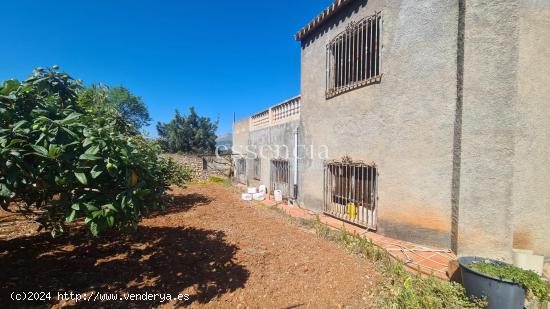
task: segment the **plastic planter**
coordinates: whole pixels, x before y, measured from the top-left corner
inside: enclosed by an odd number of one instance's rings
[[[512,281],[495,277],[479,272],[468,267],[469,264],[475,261],[486,261],[499,262],[490,259],[472,256],[458,258],[461,269],[462,282],[468,296],[474,296],[478,298],[486,297],[488,302],[488,309],[519,309],[523,308],[526,292],[520,285]]]

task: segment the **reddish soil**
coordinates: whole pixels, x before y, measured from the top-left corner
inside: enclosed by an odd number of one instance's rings
[[[0,211],[0,304],[2,308],[28,306],[35,303],[10,301],[10,293],[14,291],[34,291],[51,292],[52,299],[45,305],[56,307],[155,307],[159,305],[164,307],[245,308],[358,308],[373,307],[374,289],[380,277],[371,263],[347,252],[336,244],[316,237],[312,231],[291,222],[283,215],[271,209],[241,202],[230,187],[217,184],[206,184],[173,189],[168,208],[145,219],[139,225],[138,230],[130,235],[105,235],[98,239],[91,239],[83,229],[52,240],[48,233],[34,233],[36,226],[25,219]],[[164,302],[154,301],[81,302],[57,300],[57,292],[71,292],[78,293],[152,293],[189,294],[189,300]]]

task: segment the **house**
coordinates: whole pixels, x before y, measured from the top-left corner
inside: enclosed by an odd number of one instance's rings
[[[298,172],[296,168],[297,158],[297,129],[300,124],[300,114],[301,100],[300,96],[296,96],[262,111],[234,124],[233,132],[233,153],[235,157],[235,177],[237,181],[243,184],[255,186],[265,184],[271,193],[275,190],[281,190],[283,198],[297,200],[297,188],[296,188]]]
[[[264,121],[265,128],[257,129],[253,122],[266,117],[265,111],[235,124],[234,145],[243,145],[297,145],[296,165],[292,156],[288,160],[296,193],[288,197],[303,207],[330,215],[394,238],[451,249],[458,255],[478,255],[510,260],[513,248],[529,249],[550,258],[550,120],[550,2],[541,0],[438,0],[424,1],[340,0],[335,2],[295,35],[301,46],[301,90],[299,118],[285,125]],[[270,163],[261,161],[261,181],[268,183],[265,173],[272,173]],[[246,172],[256,171],[248,165]]]

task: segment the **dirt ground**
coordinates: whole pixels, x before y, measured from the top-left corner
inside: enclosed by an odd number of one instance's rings
[[[283,215],[271,209],[240,201],[232,188],[219,184],[206,184],[174,189],[170,196],[170,203],[166,210],[152,215],[142,221],[134,234],[121,236],[114,234],[90,240],[85,231],[77,231],[53,240],[49,234],[34,232],[36,226],[21,217],[0,211],[0,304],[2,308],[35,305],[40,303],[10,301],[10,292],[51,292],[52,299],[46,302],[46,306],[61,307],[133,307],[270,308],[356,308],[373,307],[374,289],[380,277],[371,263],[347,252],[336,244],[316,237],[312,231],[291,222]],[[183,299],[160,303],[160,299],[147,301],[88,301],[58,300],[58,292],[72,292],[77,293],[107,295],[113,293],[121,297],[127,293],[169,293],[173,298],[182,293]]]

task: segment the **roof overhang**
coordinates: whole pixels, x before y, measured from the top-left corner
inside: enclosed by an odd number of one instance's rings
[[[324,23],[328,19],[339,11],[348,4],[355,0],[335,0],[333,3],[314,19],[295,34],[295,39],[300,41],[314,30]]]

